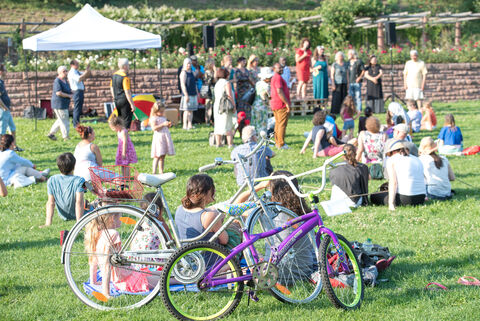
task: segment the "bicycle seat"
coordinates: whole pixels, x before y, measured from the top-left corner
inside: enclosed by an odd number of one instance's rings
[[[230,204],[222,203],[217,206],[217,210],[230,215],[233,216],[240,216],[245,212],[250,209],[257,207],[257,204],[254,202],[245,202],[247,203],[234,204]]]
[[[152,174],[140,173],[138,176],[138,180],[143,184],[148,185],[153,187],[157,187],[167,182],[172,180],[176,177],[175,173],[169,172],[171,173],[157,174]]]

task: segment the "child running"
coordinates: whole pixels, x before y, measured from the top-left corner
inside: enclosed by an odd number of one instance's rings
[[[166,155],[175,155],[174,145],[168,128],[173,124],[164,117],[165,106],[161,103],[156,102],[153,106],[151,112],[149,122],[151,127],[154,132],[153,139],[152,138],[151,156],[153,159],[152,173],[156,175],[158,167],[158,174],[163,174],[164,168],[164,161]]]
[[[133,144],[129,136],[128,131],[125,127],[122,119],[114,116],[109,121],[109,125],[111,129],[117,133],[118,141],[118,145],[115,163],[115,165],[123,165],[127,166],[130,164],[137,163],[137,157],[135,149]],[[122,167],[122,173],[124,177],[130,175],[129,171],[126,167]]]
[[[344,122],[342,133],[347,140],[353,137],[353,134],[355,123],[354,121],[359,117],[360,113],[355,106],[354,101],[352,96],[348,96],[344,99],[340,113],[340,114]]]

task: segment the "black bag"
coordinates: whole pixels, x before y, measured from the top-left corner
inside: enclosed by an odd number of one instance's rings
[[[229,98],[225,90],[220,100],[219,107],[219,113],[221,114],[229,112],[233,112],[234,108],[234,106],[232,102]]]
[[[256,93],[255,88],[251,87],[248,91],[247,90],[241,98],[240,100],[246,102],[251,105],[253,104],[255,97]]]
[[[32,106],[29,106],[24,109],[23,117],[29,119],[34,119],[32,118],[41,119],[46,119],[46,109]]]

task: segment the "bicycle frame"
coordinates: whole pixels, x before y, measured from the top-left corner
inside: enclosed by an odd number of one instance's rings
[[[279,233],[301,222],[303,222],[300,226],[296,227],[293,232],[282,241],[277,248],[271,248],[271,257],[269,263],[275,264],[281,261],[284,256],[293,245],[304,236],[318,226],[319,230],[316,234],[316,242],[317,248],[320,244],[322,235],[326,234],[330,236],[341,257],[339,259],[343,269],[348,273],[350,269],[346,261],[344,252],[341,248],[337,237],[333,231],[325,227],[316,207],[311,213],[298,217],[286,223],[282,226],[262,233],[254,234],[250,234],[244,229],[243,234],[245,241],[240,244],[231,250],[230,254],[221,261],[215,264],[199,284],[201,288],[213,287],[234,282],[240,282],[252,280],[252,274],[239,277],[227,279],[214,279],[214,277],[227,262],[241,252],[246,251],[251,252],[255,264],[259,263],[259,257],[254,245],[257,240],[269,237]],[[332,272],[330,266],[327,267],[329,276]]]

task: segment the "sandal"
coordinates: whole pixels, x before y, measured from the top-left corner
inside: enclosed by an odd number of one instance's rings
[[[445,286],[439,283],[435,282],[431,282],[427,284],[424,289],[426,290],[435,291],[444,290],[444,291],[448,290]],[[430,287],[431,285],[435,285],[437,287]]]
[[[470,276],[463,276],[458,279],[457,283],[464,285],[471,286],[480,286],[480,282],[477,278]],[[468,280],[470,279],[471,281]]]

